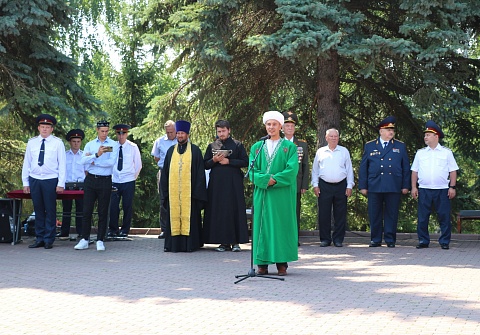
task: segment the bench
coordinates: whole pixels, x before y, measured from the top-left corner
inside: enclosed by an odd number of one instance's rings
[[[461,226],[462,220],[480,220],[480,210],[461,210],[457,215],[457,232],[460,233],[461,233]]]

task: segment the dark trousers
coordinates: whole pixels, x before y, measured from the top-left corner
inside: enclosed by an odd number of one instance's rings
[[[297,195],[297,205],[296,209],[297,219],[297,224],[298,232],[300,229],[300,221],[301,203],[301,196],[302,196],[301,192],[298,192]]]
[[[88,174],[85,179],[84,186],[84,203],[82,229],[82,237],[88,241],[90,237],[91,229],[91,225],[95,202],[98,200],[97,208],[98,214],[98,227],[97,240],[103,241],[105,236],[107,224],[109,207],[112,188],[112,183],[111,176],[106,177],[96,178],[90,174]]]
[[[158,173],[158,188],[160,204],[160,227],[162,232],[165,232],[166,230],[166,225],[167,209],[164,207],[162,207],[162,202],[163,204],[164,199],[161,188],[160,181],[162,170],[160,169]]]
[[[441,235],[439,239],[439,244],[449,244],[451,237],[451,223],[450,219],[451,205],[450,200],[448,197],[448,189],[429,189],[421,188],[417,191],[419,195],[418,200],[418,218],[417,231],[419,242],[423,244],[430,244],[430,239],[428,230],[429,218],[432,211],[432,207],[435,208],[440,226],[441,231]]]
[[[118,232],[119,228],[120,201],[122,202],[123,214],[123,219],[122,223],[121,232],[128,234],[130,229],[133,213],[133,202],[135,190],[135,181],[124,183],[113,183],[113,186],[117,188],[117,191],[111,193],[110,208],[110,213],[109,230],[113,232]]]
[[[368,212],[370,220],[371,242],[378,243],[382,243],[382,226],[383,228],[384,240],[388,243],[396,243],[396,235],[399,211],[399,206],[401,198],[401,193],[382,193],[368,192]]]
[[[318,198],[318,221],[320,236],[320,241],[324,241],[330,243],[332,242],[332,236],[334,243],[343,243],[346,228],[347,206],[346,185],[347,187],[346,179],[338,183],[328,183],[319,178],[320,194]],[[331,234],[331,219],[332,207],[333,206],[334,226],[333,237]]]
[[[56,189],[58,181],[58,178],[43,180],[35,179],[29,176],[30,191],[35,213],[35,226],[36,242],[54,243],[56,232]]]
[[[80,236],[82,232],[83,210],[83,199],[76,199],[74,200],[62,200],[63,211],[61,231],[61,236],[68,236],[70,233],[71,220],[72,216],[72,212],[73,202],[75,202],[75,217],[76,233]]]

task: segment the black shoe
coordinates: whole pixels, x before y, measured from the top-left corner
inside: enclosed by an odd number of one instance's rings
[[[343,244],[340,242],[335,242],[334,245],[336,247],[343,247]]]
[[[50,243],[45,243],[44,246],[45,249],[52,249],[53,247],[54,246]]]
[[[420,243],[416,246],[416,249],[420,249],[427,248],[430,246],[428,244]]]
[[[449,244],[443,243],[445,244],[441,244],[441,249],[446,250],[450,249],[449,248]]]
[[[107,238],[113,238],[117,236],[117,233],[112,231],[109,231],[107,234]]]
[[[122,238],[128,237],[128,234],[127,234],[123,232],[120,232],[116,235],[119,237],[124,237]]]
[[[165,236],[164,232],[161,232],[158,237],[158,239],[164,239],[165,237]]]
[[[45,246],[45,242],[43,241],[37,242],[37,241],[27,247],[32,248],[38,248],[43,247]]]
[[[371,242],[369,245],[369,247],[381,247],[382,244],[379,242]]]
[[[387,247],[391,248],[395,248],[395,243],[391,242],[387,242]]]
[[[326,241],[322,241],[320,244],[320,247],[327,247],[331,245],[331,242]]]

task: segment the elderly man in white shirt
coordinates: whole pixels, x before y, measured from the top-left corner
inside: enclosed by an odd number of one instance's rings
[[[336,247],[342,247],[346,228],[347,198],[351,196],[354,184],[354,180],[351,159],[349,152],[345,147],[338,145],[339,139],[339,133],[337,129],[331,128],[326,131],[326,137],[327,145],[318,149],[316,153],[312,169],[312,184],[316,197],[318,197],[318,221],[320,236],[320,246],[325,247],[330,246],[333,242]],[[333,234],[331,234],[331,219],[332,205],[335,223]]]
[[[114,164],[113,173],[112,185],[116,188],[116,192],[112,192],[110,204],[110,217],[108,237],[127,237],[130,229],[133,213],[133,202],[135,191],[135,182],[142,168],[142,164],[140,152],[137,145],[127,139],[130,126],[123,124],[119,124],[114,126],[118,141],[118,148],[117,163]],[[120,199],[122,201],[123,215],[123,220],[121,230],[119,227]]]

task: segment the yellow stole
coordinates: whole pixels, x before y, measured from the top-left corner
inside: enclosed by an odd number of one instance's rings
[[[182,155],[177,152],[178,144],[175,145],[170,163],[169,178],[169,202],[171,230],[171,236],[184,235],[189,236],[190,230],[191,198],[191,172],[192,154],[190,141],[189,143],[188,141],[186,150]]]

